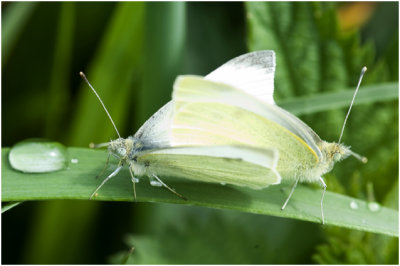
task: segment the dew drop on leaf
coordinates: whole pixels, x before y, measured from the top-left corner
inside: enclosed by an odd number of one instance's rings
[[[350,208],[354,210],[358,209],[358,205],[355,201],[351,201],[350,204]]]
[[[27,139],[16,144],[10,149],[9,156],[9,161],[12,168],[19,171],[29,173],[42,173],[60,170],[66,167],[67,159],[67,155],[66,148],[60,143],[42,139]]]
[[[72,158],[71,161],[71,163],[76,164],[80,161],[79,160],[75,158]]]
[[[163,185],[161,183],[157,181],[151,180],[150,183],[151,186],[161,187]]]
[[[378,203],[374,202],[369,202],[368,205],[368,209],[373,212],[375,212],[379,211],[380,207],[380,205]]]

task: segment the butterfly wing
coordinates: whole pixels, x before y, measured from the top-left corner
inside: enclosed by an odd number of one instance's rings
[[[170,147],[170,135],[169,130],[172,117],[173,106],[172,101],[170,101],[162,107],[145,122],[135,134],[134,137],[138,139],[148,147],[146,148],[153,148]]]
[[[137,163],[143,165],[147,165],[148,170],[147,174],[154,174],[161,177],[168,176],[207,182],[232,184],[233,185],[249,187],[255,189],[260,189],[273,184],[280,184],[281,178],[275,169],[277,164],[278,155],[276,150],[236,146],[192,146],[190,147],[178,147],[152,150],[141,152],[137,158]]]
[[[198,125],[204,117],[212,117],[206,113],[212,111],[213,105],[218,103],[235,107],[239,107],[238,112],[245,110],[262,117],[279,125],[298,137],[302,142],[307,144],[319,160],[322,156],[321,152],[317,145],[322,141],[315,132],[299,119],[283,109],[275,105],[267,104],[250,95],[227,84],[208,80],[198,76],[179,76],[175,81],[173,94],[174,108],[174,118],[172,121],[172,132],[176,132],[175,128],[198,130],[200,129]],[[212,104],[200,111],[204,114],[198,114],[188,113],[188,109],[184,112],[184,108],[190,108],[185,105],[195,103]],[[191,123],[183,122],[182,117],[188,115],[193,116]],[[172,133],[171,138],[172,143],[176,144],[179,140],[177,136]],[[266,134],[264,138],[270,137],[271,134]],[[233,116],[232,119],[238,122]],[[252,126],[257,128],[257,124]],[[248,127],[252,125],[245,125]]]
[[[318,157],[310,147],[301,139],[285,128],[276,123],[261,116],[235,106],[217,103],[192,103],[184,106],[174,117],[174,128],[171,129],[171,142],[175,145],[233,145],[237,144],[270,149],[277,149],[279,152],[278,170],[281,175],[287,177],[293,177],[297,167],[301,165],[306,166],[310,168],[318,163]]]
[[[221,66],[206,76],[205,79],[225,83],[254,96],[263,102],[270,104],[275,104],[273,97],[274,87],[275,61],[275,53],[271,50],[266,50],[264,51],[258,51],[245,54],[231,60]]]

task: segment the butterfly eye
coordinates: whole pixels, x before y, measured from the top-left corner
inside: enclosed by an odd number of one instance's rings
[[[126,149],[124,148],[118,148],[117,150],[117,154],[122,157],[124,157],[126,154]]]
[[[339,161],[340,160],[342,156],[339,152],[335,152],[333,156],[333,160],[335,161]]]

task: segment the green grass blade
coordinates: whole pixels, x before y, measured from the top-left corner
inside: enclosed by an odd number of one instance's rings
[[[77,203],[73,203],[70,201],[46,201],[40,203],[37,213],[31,225],[35,229],[30,231],[26,242],[26,246],[30,247],[23,255],[23,259],[24,263],[30,262],[32,264],[54,264],[58,261],[68,262],[70,264],[77,264],[85,258],[78,252],[91,245],[90,240],[90,232],[100,208],[91,202],[87,201],[81,201]],[[74,208],[68,211],[68,217],[65,210],[71,207],[72,203]]]
[[[3,213],[17,206],[22,203],[22,201],[20,202],[13,202],[2,204],[1,212]]]
[[[144,28],[144,43],[146,44],[143,48],[143,72],[141,89],[137,96],[135,112],[133,117],[135,128],[139,128],[151,115],[171,98],[172,85],[175,77],[181,72],[184,51],[186,23],[186,2],[152,2],[146,4],[146,10]],[[162,49],[160,49],[160,43],[162,43]]]
[[[247,212],[291,218],[320,223],[320,201],[322,191],[309,188],[305,186],[299,186],[285,210],[281,212],[281,207],[287,196],[290,188],[284,185],[274,186],[262,190],[258,190],[214,184],[189,181],[180,179],[169,178],[164,180],[167,184],[188,198],[186,202],[165,189],[150,186],[148,181],[144,179],[136,185],[137,195],[137,202],[161,202],[202,206],[238,210]],[[101,181],[94,178],[102,170],[107,156],[107,152],[80,148],[68,148],[70,158],[78,159],[78,163],[69,165],[68,169],[48,174],[28,174],[17,172],[10,168],[7,158],[9,149],[2,149],[2,201],[44,200],[57,199],[80,199],[87,200],[91,194]],[[383,207],[375,212],[369,210],[366,202],[327,191],[324,203],[325,221],[327,225],[333,225],[394,236],[398,236],[398,211]],[[118,176],[110,180],[98,193],[96,200],[119,201],[133,201],[132,186],[128,170],[125,168]],[[112,161],[107,170],[107,174],[115,169],[117,162]],[[358,209],[350,208],[350,202],[354,202],[358,205]]]
[[[141,71],[140,64],[143,41],[143,24],[145,7],[145,3],[135,2],[119,2],[114,10],[113,14],[98,50],[93,60],[87,70],[82,69],[93,86],[99,94],[122,135],[124,129],[122,121],[126,121],[128,115],[125,111],[132,102],[131,100],[133,92],[138,86],[137,82]],[[116,133],[110,122],[105,119],[107,117],[97,99],[87,85],[83,81],[79,91],[79,99],[77,105],[75,114],[72,120],[71,128],[68,132],[68,143],[72,145],[87,145],[91,142],[101,142],[116,136]]]
[[[10,56],[15,43],[22,31],[25,25],[29,19],[35,8],[38,3],[36,2],[21,2],[19,3],[12,3],[8,5],[10,5],[3,14],[2,27],[2,67],[4,67],[7,61]]]
[[[296,98],[285,100],[278,103],[278,105],[296,115],[310,114],[313,113],[341,108],[345,107],[349,107],[352,98],[355,91],[354,89],[345,90],[334,92],[321,93],[313,96],[296,97]],[[386,83],[370,86],[366,86],[359,90],[354,105],[358,105],[390,100],[398,99],[398,85],[397,81],[392,83]]]
[[[76,6],[74,2],[65,2],[60,4],[60,9],[54,55],[53,58],[53,66],[49,78],[50,82],[47,95],[48,101],[46,116],[45,133],[46,137],[53,139],[59,136],[65,122],[61,118],[66,112],[70,90],[69,79],[71,74],[70,72],[73,50]]]

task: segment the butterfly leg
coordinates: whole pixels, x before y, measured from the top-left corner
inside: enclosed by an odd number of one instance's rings
[[[321,205],[321,212],[322,224],[324,224],[324,218],[323,205],[323,201],[324,197],[327,187],[327,186],[323,179],[321,178],[323,177],[320,177],[320,181],[322,184],[323,188],[323,192],[320,205]]]
[[[137,180],[134,176],[130,165],[129,169],[131,177],[131,180],[133,184],[134,199],[136,202],[136,190],[135,185]]]
[[[290,193],[288,197],[282,207],[281,210],[283,210],[286,206],[289,201],[289,200],[291,197],[298,183],[299,179],[300,178],[296,178],[296,179],[293,185]]]
[[[122,169],[123,165],[122,163],[121,165],[120,165],[116,168],[114,172],[113,172],[105,179],[103,181],[96,189],[92,194],[90,197],[91,200],[93,197],[96,193],[107,181],[113,177],[118,174],[118,172]]]
[[[103,169],[96,177],[96,179],[103,175],[103,174],[105,171],[109,163],[110,154],[109,153],[105,164]]]
[[[155,174],[151,174],[151,176],[155,178],[160,184],[166,188],[179,197],[185,200],[187,200],[187,199],[168,186],[163,182],[162,181],[162,180],[158,178]]]

